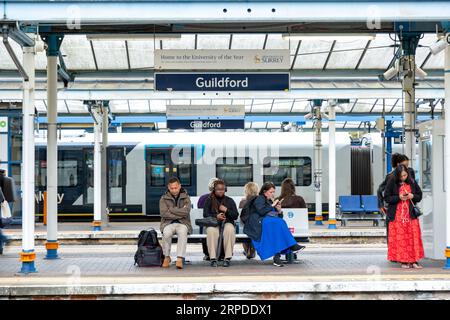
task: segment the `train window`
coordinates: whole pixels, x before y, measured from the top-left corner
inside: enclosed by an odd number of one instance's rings
[[[217,159],[216,166],[216,177],[220,179],[224,180],[227,186],[244,186],[248,182],[253,180],[253,165],[250,158],[238,157],[232,158],[221,158]]]
[[[112,187],[122,187],[123,185],[122,181],[123,159],[123,150],[110,150],[109,161],[109,186]]]
[[[312,177],[312,165],[311,158],[307,157],[274,157],[270,158],[268,157],[264,159],[264,182],[270,181],[279,186],[285,178],[291,177],[297,186],[307,186],[311,185]]]
[[[58,161],[58,187],[73,187],[78,185],[78,161],[76,160],[67,159]],[[47,162],[44,160],[40,160],[38,168],[36,164],[36,171],[35,175],[36,183],[39,187],[46,187],[47,166]]]
[[[150,167],[150,185],[153,186],[165,186],[165,166],[166,162],[165,155],[164,153],[151,153],[149,165]]]
[[[191,165],[189,164],[177,164],[176,166],[177,170],[176,174],[180,182],[183,186],[190,186],[192,185],[191,178]]]
[[[432,189],[432,165],[431,167],[432,161],[432,141],[430,140],[425,140],[423,141],[422,142],[422,177],[421,175],[422,183],[422,189],[427,190],[429,190],[428,191]]]
[[[77,186],[78,184],[78,161],[76,160],[67,159],[65,160],[58,161],[58,186],[65,187],[70,187]]]

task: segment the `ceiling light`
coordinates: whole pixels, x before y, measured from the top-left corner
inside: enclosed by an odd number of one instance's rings
[[[146,33],[148,34],[92,34],[86,35],[87,40],[104,40],[113,41],[118,40],[122,41],[131,40],[177,40],[181,39],[181,34],[152,34]]]
[[[282,39],[293,40],[329,40],[327,41],[336,40],[374,40],[376,36],[375,34],[369,34],[349,33],[347,34],[343,33],[337,34],[315,33],[297,33],[293,34],[282,34]]]

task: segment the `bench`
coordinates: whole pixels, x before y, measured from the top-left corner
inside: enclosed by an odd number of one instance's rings
[[[373,221],[373,226],[379,226],[379,222],[383,220],[385,224],[385,218],[379,210],[377,197],[372,195],[352,195],[348,196],[339,196],[338,214],[338,218],[341,222],[341,226],[346,226],[346,221],[353,220],[369,220]]]

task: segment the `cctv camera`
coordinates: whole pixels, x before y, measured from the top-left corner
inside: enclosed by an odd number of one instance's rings
[[[429,47],[430,51],[433,55],[437,55],[447,47],[447,45],[450,45],[450,35],[449,33],[446,37],[446,39],[441,39],[438,41],[434,43]]]
[[[419,67],[417,66],[416,65],[415,72],[416,76],[420,78],[420,79],[424,79],[427,75],[427,73]]]
[[[398,72],[396,67],[392,67],[385,72],[383,74],[384,79],[389,80],[390,80],[395,77],[398,73]]]

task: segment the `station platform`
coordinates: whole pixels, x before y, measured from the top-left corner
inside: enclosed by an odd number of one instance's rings
[[[73,223],[66,222],[58,224],[58,241],[62,244],[135,244],[140,231],[149,227],[159,230],[159,222],[114,222],[102,227],[102,231],[92,231],[91,223]],[[352,221],[345,227],[339,227],[336,229],[328,229],[326,222],[321,226],[316,226],[311,220],[309,227],[310,233],[309,242],[314,243],[351,243],[355,244],[376,243],[385,243],[386,239],[386,228],[383,226],[377,227],[373,227],[371,221]],[[11,245],[19,245],[22,237],[21,229],[11,226],[7,229],[4,229],[5,235],[9,236],[12,241]],[[46,240],[46,226],[40,223],[35,227],[35,240],[37,245],[43,245]]]
[[[413,299],[450,299],[450,271],[442,269],[444,262],[426,259],[422,260],[423,270],[401,269],[399,265],[386,260],[386,246],[382,244],[337,244],[311,243],[299,256],[299,260],[282,268],[272,266],[271,261],[247,260],[242,253],[242,246],[236,243],[231,267],[227,268],[220,267],[212,268],[203,258],[200,244],[188,244],[187,264],[183,270],[178,270],[172,265],[169,269],[155,268],[138,268],[133,265],[134,245],[75,245],[61,246],[60,251],[61,260],[44,260],[45,252],[43,246],[38,246],[36,265],[38,273],[23,276],[17,273],[20,266],[18,255],[20,251],[20,246],[6,246],[4,255],[0,257],[0,299],[139,299],[143,298],[160,299],[203,299],[207,298],[236,299]]]

